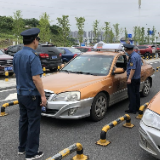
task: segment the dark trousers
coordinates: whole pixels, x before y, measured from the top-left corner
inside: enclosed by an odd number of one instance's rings
[[[41,106],[40,108],[41,97],[37,95],[35,100],[32,99],[32,96],[27,96],[17,95],[18,98],[20,110],[19,129],[19,151],[21,152],[26,151],[26,155],[34,155],[38,152],[39,144],[40,125],[41,115]]]
[[[129,110],[135,112],[139,110],[140,104],[140,96],[139,92],[140,86],[140,79],[132,79],[131,82],[131,84],[127,84],[128,91],[129,103],[130,101],[129,106]]]

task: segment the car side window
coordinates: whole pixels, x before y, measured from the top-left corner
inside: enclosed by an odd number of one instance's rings
[[[37,52],[41,52],[41,46],[39,44],[36,50]]]
[[[59,50],[61,54],[65,54],[65,50],[62,48],[58,48],[58,50]]]
[[[125,55],[122,55],[118,57],[115,65],[117,68],[124,68],[122,69],[126,70],[127,64],[127,59]]]

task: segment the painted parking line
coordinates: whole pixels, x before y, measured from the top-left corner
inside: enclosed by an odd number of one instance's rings
[[[9,94],[5,99],[1,100],[0,101],[1,102],[15,100],[17,100],[17,93],[11,93],[13,94]]]
[[[0,91],[0,93],[3,92],[11,91],[12,90],[16,90],[14,87],[13,89],[3,90]]]

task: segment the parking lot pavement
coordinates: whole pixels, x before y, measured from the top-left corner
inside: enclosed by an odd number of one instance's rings
[[[94,143],[100,139],[100,133],[103,126],[125,114],[123,110],[126,110],[128,106],[128,100],[125,100],[116,104],[108,109],[105,118],[99,122],[92,122],[88,118],[80,120],[60,120],[44,117],[42,117],[41,122],[40,150],[44,151],[45,155],[41,160],[43,160],[54,155],[55,154],[74,143],[78,142],[82,144],[84,148],[84,154],[89,155],[91,160],[153,160],[157,160],[144,151],[139,147],[139,135],[138,131],[139,125],[139,120],[134,118],[137,115],[131,114],[131,121],[135,126],[134,128],[130,129],[122,127],[123,122],[107,132],[107,140],[111,141],[111,144],[106,147],[99,146]],[[10,114],[5,117],[0,117],[0,160],[23,160],[24,156],[17,156],[18,136],[18,124],[19,112],[18,105],[11,106],[5,109]],[[159,81],[160,77],[160,72],[155,72],[155,79],[150,94],[146,97],[141,98],[141,105],[151,100],[156,93],[160,90],[160,85]],[[0,107],[5,101],[10,94],[14,94],[11,97],[16,93],[16,89],[5,90],[0,91],[0,97],[2,97],[0,103]],[[63,158],[67,160],[75,155],[74,153],[68,158]],[[10,102],[14,99],[11,99],[6,102]],[[154,67],[158,66],[155,62]]]

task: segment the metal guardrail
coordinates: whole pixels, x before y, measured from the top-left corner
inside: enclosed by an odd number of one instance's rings
[[[76,151],[77,151],[77,155],[71,159],[74,160],[88,160],[89,158],[89,157],[83,154],[83,148],[81,144],[79,143],[75,143],[77,144],[74,144],[63,150],[58,153],[52,157],[51,157],[45,160],[60,160],[72,153]]]
[[[148,102],[144,104],[145,105],[140,106],[139,111],[139,113],[137,117],[135,118],[140,119],[141,119],[143,115],[144,111],[147,107],[149,103]]]
[[[97,145],[106,146],[110,144],[110,141],[106,140],[106,134],[108,131],[109,130],[119,124],[123,121],[126,120],[126,123],[122,125],[125,127],[129,128],[133,128],[134,126],[135,125],[131,124],[131,119],[129,115],[127,114],[124,115],[124,116],[117,119],[118,120],[113,121],[107,125],[103,127],[100,135],[100,140],[96,142]]]
[[[6,107],[19,104],[18,100],[8,103],[6,103],[2,105],[1,110],[0,117],[2,117],[8,115],[8,113],[5,113],[5,109]]]

